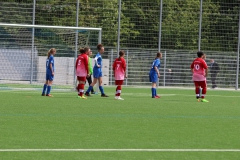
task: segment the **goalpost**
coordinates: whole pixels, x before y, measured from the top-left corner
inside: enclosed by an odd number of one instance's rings
[[[89,46],[93,50],[93,54],[97,52],[96,45],[101,43],[102,35],[102,28],[78,27],[57,26],[35,25],[18,24],[0,23],[0,73],[0,87],[13,88],[13,87],[20,88],[24,88],[28,87],[35,88],[41,88],[45,80],[46,69],[45,66],[47,53],[50,48],[56,48],[57,52],[55,56],[55,74],[53,87],[61,89],[73,88],[76,80],[74,67],[79,48],[82,47]],[[25,85],[30,84],[32,85]]]

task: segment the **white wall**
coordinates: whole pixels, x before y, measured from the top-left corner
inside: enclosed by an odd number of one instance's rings
[[[55,65],[55,69],[54,84],[63,85],[69,84],[72,85],[74,84],[74,64],[75,66],[74,58],[68,57],[54,57]],[[45,64],[46,66],[46,56],[40,56],[38,57],[37,72],[37,82],[42,83],[44,83],[46,75],[46,69]],[[103,65],[102,69],[103,73],[103,85],[109,85],[109,59],[103,59]],[[91,63],[94,65],[94,62]]]

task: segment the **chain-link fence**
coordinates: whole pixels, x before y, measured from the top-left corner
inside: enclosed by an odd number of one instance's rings
[[[166,52],[166,59],[162,59],[162,76],[160,80],[160,85],[183,86],[192,85],[190,75],[189,67],[198,50],[204,51],[207,55],[207,63],[209,63],[209,59],[214,59],[218,62],[221,69],[217,81],[220,87],[234,87],[238,89],[239,59],[240,7],[240,1],[236,0],[147,0],[82,0],[67,0],[63,1],[49,0],[1,0],[0,5],[0,23],[12,23],[61,26],[70,26],[93,27],[102,28],[102,42],[105,46],[107,54],[103,57],[111,59],[111,56],[116,57],[118,50],[123,49],[128,52],[128,69],[129,79],[125,82],[129,85],[143,85],[148,84],[148,79],[147,75],[154,54],[160,50],[164,53]],[[0,26],[0,35],[11,35],[12,30],[5,30]],[[1,45],[4,45],[5,38],[0,38]],[[93,43],[89,42],[88,45],[95,49]],[[109,81],[111,85],[112,78],[110,73]],[[170,68],[173,73],[168,73]],[[68,52],[72,52],[70,48]],[[36,42],[38,37],[35,37]],[[93,36],[92,41],[95,41]]]

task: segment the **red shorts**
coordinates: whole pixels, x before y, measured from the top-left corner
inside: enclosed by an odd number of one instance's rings
[[[86,77],[81,77],[77,76],[77,80],[80,81],[84,81],[85,82],[86,81]]]
[[[115,85],[122,85],[124,80],[115,80]]]
[[[206,81],[194,81],[195,87],[197,87],[206,88],[207,86]]]

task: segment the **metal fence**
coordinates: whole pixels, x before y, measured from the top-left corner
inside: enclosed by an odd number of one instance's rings
[[[236,0],[149,0],[96,0],[92,1],[84,0],[68,0],[64,1],[46,0],[1,0],[0,5],[0,23],[14,23],[43,25],[66,26],[97,27],[102,29],[102,42],[106,47],[107,58],[114,57],[120,49],[124,49],[128,54],[128,67],[129,79],[125,82],[129,85],[143,85],[148,83],[147,73],[149,68],[149,63],[152,59],[157,51],[161,51],[166,54],[165,59],[162,59],[162,77],[159,85],[184,86],[192,85],[190,76],[189,67],[190,63],[196,55],[197,50],[203,50],[207,55],[207,63],[210,58],[216,60],[222,68],[218,77],[219,87],[230,87],[238,89],[239,85],[239,55],[240,33],[240,1]],[[169,76],[168,69],[172,70],[170,81]],[[109,78],[111,84],[111,74]]]

